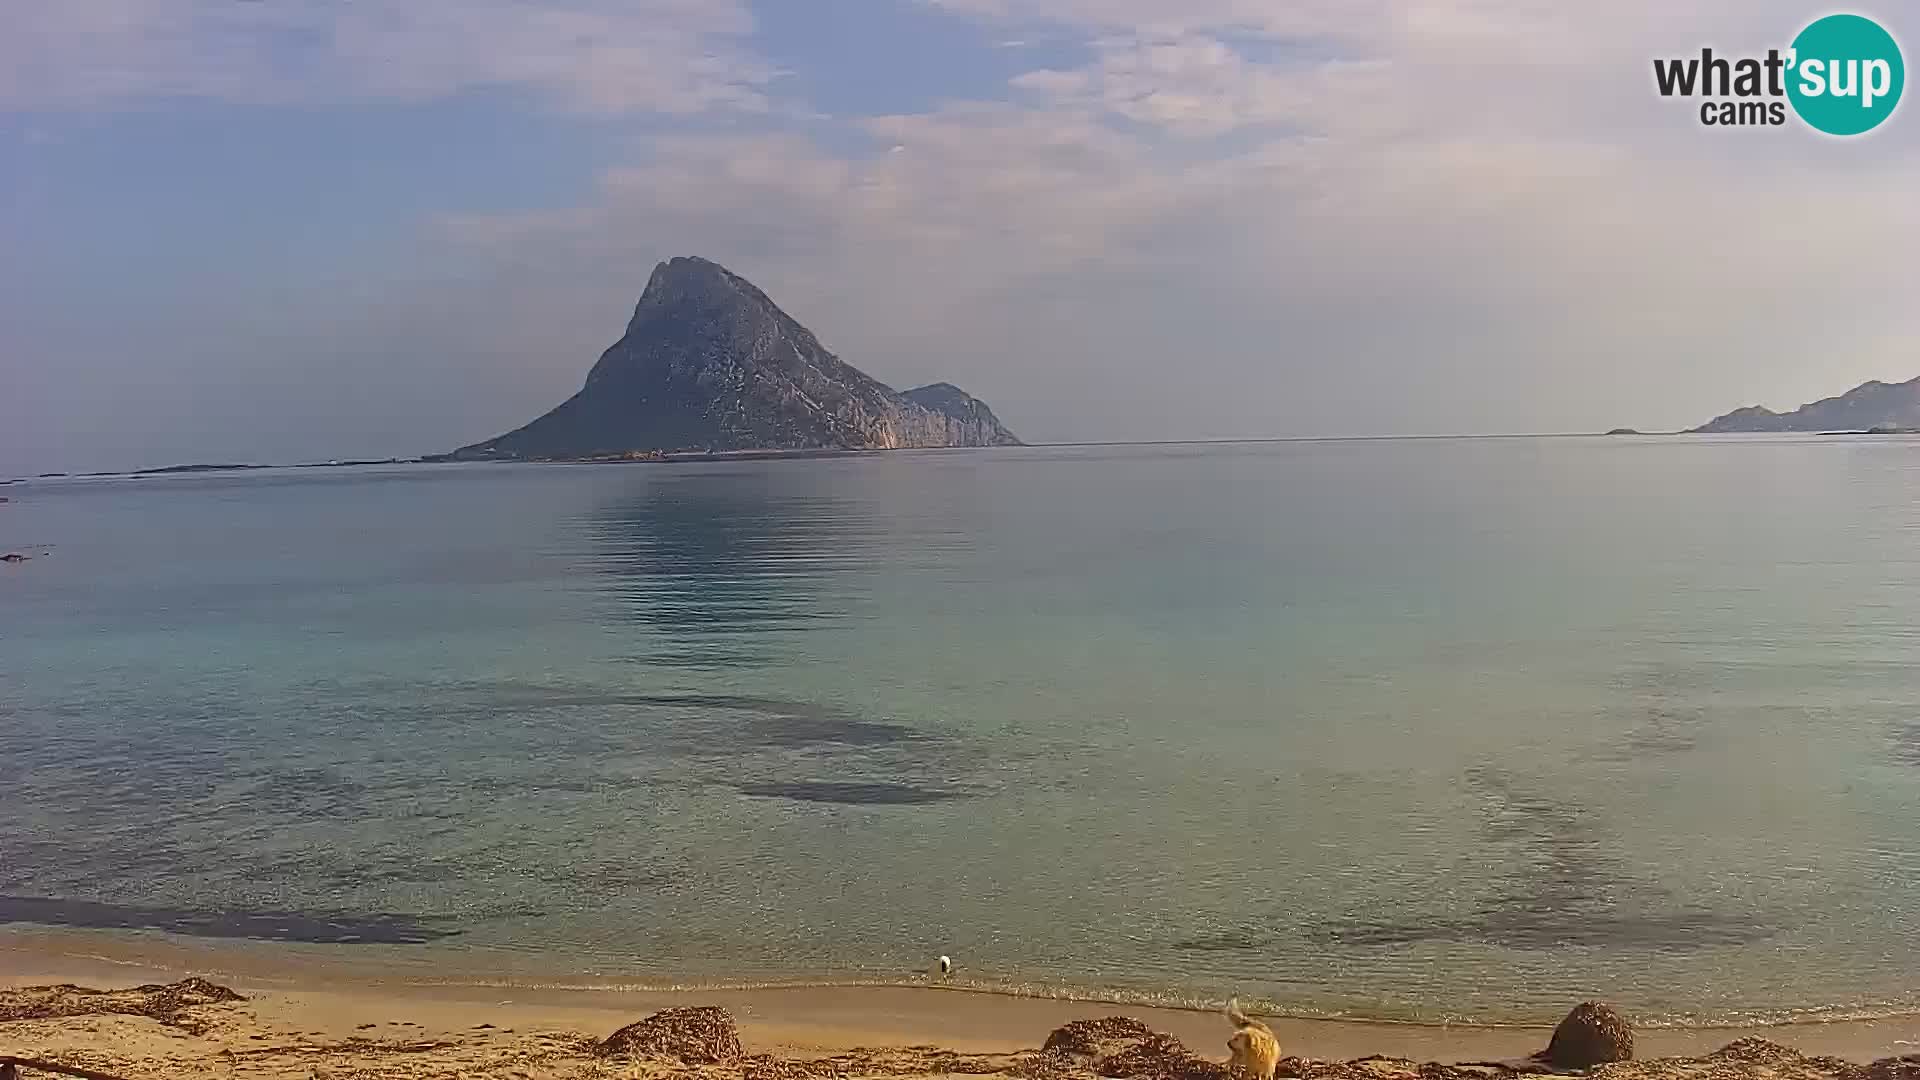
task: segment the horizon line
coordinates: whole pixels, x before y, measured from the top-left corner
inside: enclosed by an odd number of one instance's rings
[[[1135,446],[1187,446],[1394,441],[1440,441],[1650,437],[1685,435],[1784,435],[1861,434],[1865,432],[1701,432],[1685,429],[1666,431],[1593,431],[1510,433],[1397,434],[1298,436],[1263,436],[1155,439],[1085,440],[1026,442],[1010,447],[934,447],[900,448],[893,452],[944,452],[958,450],[1122,447]],[[564,461],[532,462],[511,460],[467,462],[427,462],[432,455],[411,455],[377,459],[352,458],[274,463],[244,462],[189,462],[170,465],[112,470],[54,471],[0,478],[0,484],[10,485],[42,480],[119,478],[190,470],[229,471],[340,467],[393,464],[568,464]],[[820,456],[889,452],[880,449],[856,450],[811,449],[790,452]],[[740,451],[770,453],[779,456],[779,451]],[[583,460],[575,464],[596,463]]]

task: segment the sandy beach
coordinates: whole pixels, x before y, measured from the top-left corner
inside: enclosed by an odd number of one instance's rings
[[[245,998],[188,1005],[172,1020],[85,1004],[85,1015],[0,1019],[0,1057],[38,1058],[128,1076],[648,1076],[715,1068],[662,1060],[614,1061],[595,1054],[594,1044],[623,1026],[664,1009],[716,1005],[736,1021],[745,1064],[722,1069],[723,1076],[797,1066],[832,1075],[1033,1074],[1036,1051],[1055,1029],[1074,1021],[1125,1015],[1173,1037],[1200,1057],[1223,1061],[1226,1026],[1214,1013],[1027,998],[938,987],[813,987],[669,991],[605,987],[567,988],[437,982],[412,972],[385,978],[315,959],[211,947],[194,941],[17,928],[0,933],[0,985],[19,1014],[22,988],[68,984],[111,990],[199,977]],[[1407,1063],[1515,1060],[1544,1046],[1547,1028],[1422,1025],[1268,1018],[1287,1053],[1305,1062],[1336,1063],[1375,1056]],[[1636,1034],[1638,1059],[1697,1059],[1738,1040],[1760,1038],[1817,1057],[1866,1062],[1920,1051],[1920,1017],[1749,1028],[1644,1029]],[[1735,1073],[1759,1075],[1750,1061]],[[1794,1073],[1770,1066],[1765,1075]]]

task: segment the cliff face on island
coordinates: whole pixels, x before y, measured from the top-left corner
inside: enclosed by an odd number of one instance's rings
[[[945,382],[900,393],[837,358],[755,286],[711,261],[683,256],[657,266],[621,339],[601,355],[578,393],[524,427],[453,452],[460,459],[578,458],[652,451],[856,449],[1020,445],[986,405]]]
[[[1734,410],[1691,430],[1698,433],[1862,431],[1874,429],[1920,429],[1920,378],[1897,384],[1870,381],[1840,395],[1813,402],[1787,413],[1778,413],[1760,406],[1750,406]]]
[[[987,405],[951,384],[942,382],[902,391],[900,396],[910,403],[946,419],[948,445],[959,446],[1021,445],[1019,441],[1005,428]]]

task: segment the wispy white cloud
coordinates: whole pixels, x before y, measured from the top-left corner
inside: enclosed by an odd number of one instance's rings
[[[1361,36],[1377,32],[1389,19],[1392,5],[1385,0],[1297,0],[1285,3],[1268,0],[973,0],[927,0],[939,8],[960,14],[1015,23],[1047,23],[1101,31],[1123,30],[1162,34],[1202,31],[1230,31],[1279,36]]]
[[[439,218],[425,241],[450,277],[382,301],[362,332],[472,359],[475,398],[506,403],[471,423],[475,439],[568,393],[621,323],[655,258],[704,253],[753,278],[851,360],[899,383],[949,377],[986,396],[1023,434],[1045,438],[1657,427],[1690,423],[1756,396],[1788,406],[1863,379],[1920,373],[1920,293],[1919,113],[1868,140],[1839,144],[1792,128],[1711,132],[1650,88],[1651,57],[1781,44],[1806,15],[1785,0],[1759,0],[1733,13],[1705,0],[1643,0],[1572,8],[1556,0],[1428,0],[1286,3],[1270,0],[930,0],[954,15],[1085,46],[1085,61],[1018,75],[1002,100],[959,102],[916,114],[854,116],[771,133],[683,133],[652,138],[631,162],[603,173],[595,197],[566,211]],[[16,65],[19,35],[0,45],[0,100],[164,92],[309,97],[432,94],[480,84],[530,86],[583,106],[685,111],[768,108],[775,72],[748,52],[744,10],[689,0],[526,6],[502,0],[421,0],[341,27],[300,3],[242,16],[179,0],[102,0],[80,15],[43,15],[30,28],[55,54],[96,56],[91,78]],[[162,7],[196,13],[178,36],[153,19]],[[195,56],[225,57],[221,72],[195,72]],[[269,65],[288,48],[308,66]]]
[[[742,44],[753,20],[738,0],[368,0],[0,0],[0,107],[82,106],[163,97],[193,97],[252,103],[320,102],[424,99],[475,88],[512,87],[537,91],[570,106],[679,113],[764,107],[766,86],[778,74]]]
[[[1050,96],[1058,103],[1098,109],[1133,122],[1155,126],[1180,135],[1217,136],[1246,126],[1279,125],[1298,119],[1308,103],[1309,81],[1296,69],[1274,69],[1251,61],[1224,40],[1193,33],[1140,34],[1104,37],[1092,42],[1097,59],[1088,67],[1066,71],[1046,69],[1025,73],[1012,80],[1013,87]]]
[[[1535,0],[1452,0],[1374,8],[1129,0],[942,0],[983,18],[1078,20],[1093,53],[1085,66],[1018,76],[1013,99],[860,122],[887,153],[851,156],[802,137],[688,137],[660,142],[650,161],[608,174],[601,201],[564,221],[519,222],[512,247],[603,272],[643,234],[651,256],[698,250],[734,263],[815,320],[825,339],[888,376],[974,380],[1040,433],[1067,436],[1564,428],[1692,423],[1767,386],[1788,402],[1856,379],[1920,369],[1920,321],[1907,302],[1920,276],[1902,253],[1920,243],[1920,210],[1897,208],[1920,179],[1920,152],[1911,136],[1843,148],[1796,130],[1711,133],[1643,86],[1651,55],[1698,49],[1701,38],[1766,46],[1795,28],[1783,4],[1751,21],[1653,2],[1579,12]],[[1339,48],[1263,51],[1243,36],[1311,29]],[[466,245],[487,231],[470,221],[449,228]]]

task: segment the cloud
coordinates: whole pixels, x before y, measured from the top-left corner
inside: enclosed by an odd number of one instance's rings
[[[1388,21],[1392,6],[1384,0],[1295,0],[1286,4],[1269,0],[1058,0],[929,0],[932,4],[953,13],[1013,23],[1061,25],[1100,31],[1120,30],[1175,34],[1196,31],[1232,31],[1273,36],[1360,36],[1375,32]]]
[[[77,107],[154,98],[185,97],[262,104],[428,99],[474,88],[506,87],[530,89],[570,107],[688,113],[719,109],[763,110],[767,86],[778,74],[741,44],[753,21],[739,0],[576,0],[539,4],[510,0],[71,0],[0,0],[0,108]]]
[[[1038,70],[1014,77],[1012,86],[1053,99],[1057,103],[1097,109],[1135,123],[1154,126],[1184,136],[1218,136],[1246,126],[1283,125],[1300,119],[1308,104],[1308,81],[1296,70],[1274,70],[1254,63],[1222,39],[1191,33],[1134,34],[1130,36],[1101,38],[1092,43],[1097,59],[1090,67],[1070,71]]]
[[[1531,0],[1398,4],[1391,18],[1334,5],[1276,13],[1271,5],[948,1],[986,18],[1081,20],[1093,53],[1085,66],[1019,75],[1013,101],[954,103],[928,113],[863,119],[872,154],[796,136],[681,136],[657,142],[648,161],[607,173],[599,201],[562,218],[517,221],[510,249],[586,276],[634,254],[709,253],[759,281],[852,360],[898,381],[950,377],[985,395],[1034,437],[1320,434],[1676,426],[1697,422],[1770,386],[1787,403],[1920,366],[1920,321],[1907,301],[1920,277],[1904,254],[1920,240],[1920,213],[1900,194],[1920,183],[1920,155],[1910,135],[1844,148],[1795,130],[1711,133],[1642,86],[1652,49],[1697,49],[1702,11],[1648,5],[1576,12]],[[1240,33],[1315,30],[1340,47],[1264,52]],[[1770,15],[1712,38],[1768,43],[1796,25]],[[446,223],[463,252],[494,224]]]
[[[566,256],[613,263],[631,256],[638,236],[656,250],[726,250],[754,260],[833,266],[835,274],[805,276],[842,281],[870,272],[881,287],[900,264],[913,261],[916,286],[946,280],[933,294],[1072,271],[1096,260],[1112,266],[1147,249],[1124,240],[1136,225],[1152,229],[1171,202],[1188,197],[1141,139],[1114,130],[1089,114],[1031,111],[1005,105],[972,104],[925,114],[872,117],[860,124],[876,152],[850,159],[806,137],[783,134],[670,136],[654,140],[648,161],[610,170],[602,176],[599,204],[559,213],[445,218],[439,225],[449,239],[503,255],[556,243]]]
[[[938,0],[943,10],[1015,33],[1083,44],[1083,59],[1017,75],[1001,100],[952,101],[926,111],[656,135],[567,210],[435,217],[409,265],[442,265],[445,276],[406,282],[319,327],[243,351],[325,371],[334,353],[368,357],[353,392],[427,411],[455,383],[466,411],[433,430],[446,446],[504,431],[570,393],[618,331],[656,259],[702,253],[752,278],[849,360],[898,385],[948,378],[985,397],[1030,439],[1424,433],[1682,427],[1752,399],[1788,407],[1873,377],[1906,379],[1920,370],[1919,266],[1920,124],[1909,114],[1870,139],[1836,143],[1794,128],[1713,132],[1651,90],[1650,59],[1700,48],[1761,49],[1784,40],[1805,16],[1781,0],[1759,0],[1734,16],[1703,0],[1568,7],[1555,0],[1423,0],[1386,4],[1141,0]],[[642,47],[674,60],[645,76],[565,63],[569,27],[623,21],[627,7],[541,18],[501,0],[476,0],[480,21],[440,45],[426,29],[452,10],[422,0],[413,51],[443,59],[394,73],[404,40],[332,32],[303,75],[236,76],[228,94],[280,85],[289,95],[426,93],[490,82],[535,87],[580,105],[683,109],[805,107],[768,100],[774,75],[742,52],[747,15],[721,4],[654,5],[676,29]],[[213,47],[200,38],[148,57],[137,86],[188,78],[182,58]],[[125,44],[141,35],[116,23],[103,40]]]

